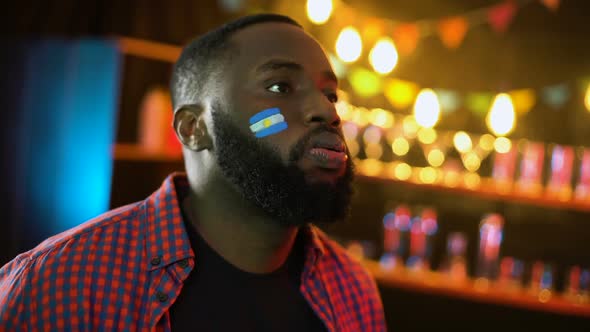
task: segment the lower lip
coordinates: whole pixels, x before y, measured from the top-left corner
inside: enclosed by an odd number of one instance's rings
[[[344,166],[348,159],[347,154],[343,152],[339,152],[327,149],[321,148],[311,148],[307,154],[308,158],[315,163],[317,167],[328,169],[340,169]]]

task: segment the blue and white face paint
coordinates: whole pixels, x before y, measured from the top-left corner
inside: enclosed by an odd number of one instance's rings
[[[280,112],[280,108],[271,108],[262,111],[258,113],[251,117],[249,121],[251,130],[255,135],[255,137],[260,138],[275,134],[280,132],[288,128],[287,124],[284,119],[284,116]]]

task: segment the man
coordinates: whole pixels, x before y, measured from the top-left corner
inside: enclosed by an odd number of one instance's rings
[[[347,214],[351,191],[352,166],[341,133],[340,120],[335,109],[337,81],[321,46],[290,18],[276,15],[256,15],[239,19],[203,36],[186,46],[175,66],[171,83],[174,111],[174,127],[184,150],[186,174],[174,174],[166,179],[161,188],[144,201],[117,209],[45,241],[36,248],[19,256],[0,270],[0,325],[9,330],[78,330],[327,331],[384,331],[385,327],[381,301],[374,282],[361,266],[311,223],[342,220]]]

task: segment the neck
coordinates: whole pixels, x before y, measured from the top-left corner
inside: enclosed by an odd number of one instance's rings
[[[298,231],[297,227],[280,225],[275,221],[268,218],[262,211],[239,196],[234,189],[216,185],[214,190],[203,192],[192,192],[182,203],[184,211],[203,238],[211,247],[227,261],[238,268],[251,273],[268,273],[274,271],[284,264],[293,246]]]

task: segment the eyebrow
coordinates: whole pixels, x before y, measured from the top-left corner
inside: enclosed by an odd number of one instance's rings
[[[304,71],[303,66],[299,63],[287,60],[282,60],[274,59],[266,62],[257,67],[256,70],[257,73],[262,73],[275,71],[283,69],[300,72]],[[335,74],[332,70],[326,70],[321,73],[323,78],[338,84],[338,79]]]

